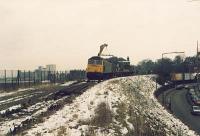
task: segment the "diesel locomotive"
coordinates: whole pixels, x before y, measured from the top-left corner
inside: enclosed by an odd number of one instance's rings
[[[104,80],[112,78],[117,77],[129,76],[134,74],[134,70],[133,66],[130,65],[130,61],[128,56],[127,59],[121,58],[121,57],[119,58],[115,56],[111,55],[103,55],[102,53],[104,49],[104,48],[108,46],[107,44],[104,44],[100,46],[100,50],[98,54],[98,56],[94,56],[88,59],[88,63],[86,71],[88,81],[89,80]]]

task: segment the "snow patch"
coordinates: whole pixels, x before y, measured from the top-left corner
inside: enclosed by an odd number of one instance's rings
[[[15,91],[9,92],[4,92],[0,93],[0,97],[2,97],[12,95],[17,93],[26,91],[35,90],[34,88],[26,88],[24,89],[19,89]]]
[[[20,103],[19,105],[16,105],[9,108],[5,110],[0,111],[0,115],[2,115],[6,113],[6,112],[10,112],[14,110],[20,109],[22,107]]]
[[[94,133],[99,136],[106,135],[110,136],[118,134],[119,135],[134,134],[130,132],[136,131],[136,129],[140,130],[135,123],[135,117],[141,121],[145,118],[145,123],[148,124],[151,130],[157,132],[158,125],[163,132],[163,133],[169,136],[174,135],[178,135],[179,129],[183,136],[189,136],[196,135],[194,131],[191,130],[184,124],[178,119],[174,118],[174,116],[168,113],[160,104],[154,96],[154,92],[156,89],[156,84],[153,80],[154,76],[150,75],[148,76],[138,76],[119,78],[109,80],[101,83],[91,88],[78,97],[70,104],[66,104],[62,110],[58,111],[53,115],[48,118],[42,123],[34,125],[32,129],[26,131],[28,135],[35,135],[40,134],[45,136],[54,135],[58,135],[62,132],[63,135],[78,136]],[[103,122],[97,118],[96,108],[97,109],[101,103],[105,103],[107,111],[100,114],[110,115],[111,121],[103,127],[98,125]],[[107,117],[105,121],[110,120]],[[103,115],[103,119],[105,119]]]
[[[78,81],[71,81],[67,82],[63,84],[59,85],[62,86],[68,86],[77,82]]]

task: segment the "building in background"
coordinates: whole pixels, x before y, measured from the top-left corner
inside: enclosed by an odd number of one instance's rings
[[[50,80],[50,77],[54,74],[56,73],[56,65],[54,64],[48,64],[50,65],[46,65],[46,67],[40,66],[35,70],[35,77],[36,81],[37,81],[40,82],[38,81]]]
[[[56,65],[54,64],[48,64],[50,65],[46,65],[46,71],[51,72],[51,73],[56,71]]]
[[[42,66],[38,66],[38,69],[35,70],[38,71],[36,70],[41,71],[46,71],[46,68]]]
[[[56,71],[56,65],[54,64],[49,64],[47,65],[45,66],[47,67],[42,66],[38,66],[38,68],[34,71],[42,71],[51,72],[52,73]]]

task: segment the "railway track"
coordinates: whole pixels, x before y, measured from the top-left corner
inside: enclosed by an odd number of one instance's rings
[[[52,99],[55,100],[59,99],[65,96],[68,96],[74,94],[72,95],[77,95],[81,94],[88,88],[96,84],[97,83],[91,82],[86,82],[88,83],[82,82],[80,82],[80,83],[72,85],[73,86],[69,86],[59,90],[54,93],[51,94],[46,97],[46,100]]]
[[[25,95],[21,93],[20,97],[21,99],[10,101],[7,102],[9,103],[3,103],[3,106],[7,108],[7,109],[11,107],[15,104],[22,105],[16,109],[6,113],[7,115],[0,116],[0,135],[5,135],[22,134],[24,130],[27,130],[31,128],[34,124],[40,123],[44,120],[42,119],[47,117],[53,114],[58,110],[62,109],[62,107],[66,104],[73,102],[73,99],[80,95],[89,88],[95,85],[97,83],[91,82],[81,82],[79,83],[75,83],[71,85],[52,91],[41,91],[39,94],[37,90],[35,93],[33,89],[33,91],[28,93],[29,97],[31,98],[24,97],[24,99],[21,97]],[[34,101],[29,103],[31,103],[32,104],[27,105],[23,103],[28,101]],[[0,99],[0,101],[4,101],[6,100]],[[36,93],[36,95],[32,94]],[[10,99],[12,100],[12,98],[8,98]]]

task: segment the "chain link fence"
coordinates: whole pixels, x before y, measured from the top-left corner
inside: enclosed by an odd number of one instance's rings
[[[41,71],[37,70],[35,71],[19,70],[0,70],[0,87],[1,91],[3,88],[4,90],[11,89],[15,89],[21,87],[28,87],[41,84],[54,83],[60,83],[72,80],[83,80],[86,78],[86,74],[84,70],[72,70],[68,72],[66,71]]]

